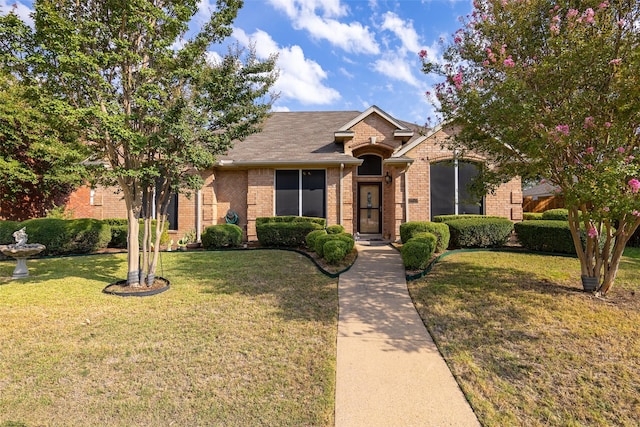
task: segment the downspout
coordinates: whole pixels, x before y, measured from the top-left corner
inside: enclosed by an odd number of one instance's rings
[[[408,204],[409,198],[408,176],[407,174],[409,166],[408,163],[404,171],[404,193],[405,215],[405,222],[409,222],[409,202]]]
[[[343,177],[344,163],[341,163],[340,167],[339,188],[339,224],[343,226]]]
[[[202,215],[201,198],[202,198],[201,189],[197,189],[196,206],[196,241],[199,242],[201,241],[202,217]]]

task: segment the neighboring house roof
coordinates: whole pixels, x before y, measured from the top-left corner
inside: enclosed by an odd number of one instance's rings
[[[271,113],[263,125],[262,131],[252,135],[240,142],[236,142],[233,148],[224,156],[219,157],[218,164],[222,166],[229,165],[248,165],[294,163],[362,163],[357,159],[344,153],[343,145],[335,142],[334,133],[345,124],[361,114],[357,111],[340,111],[338,112],[277,112]]]
[[[533,197],[535,198],[540,197],[555,196],[559,194],[559,188],[548,183],[542,183],[523,190],[523,197]]]

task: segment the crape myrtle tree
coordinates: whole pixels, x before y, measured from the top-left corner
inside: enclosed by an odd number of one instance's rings
[[[22,33],[22,43],[13,48],[17,58],[14,73],[22,79],[37,84],[66,104],[80,126],[82,139],[92,151],[91,160],[106,163],[97,177],[101,184],[118,186],[126,205],[128,224],[128,286],[137,287],[154,283],[159,254],[161,231],[164,227],[171,194],[178,192],[190,192],[202,186],[200,171],[211,166],[216,155],[227,151],[234,142],[256,132],[271,106],[270,88],[275,80],[275,57],[261,62],[251,49],[231,48],[221,60],[211,61],[207,52],[212,44],[222,43],[232,32],[231,26],[243,1],[219,0],[210,18],[192,38],[185,39],[189,23],[198,11],[198,0],[121,0],[55,1],[35,1],[34,29],[31,33],[24,24],[15,30]],[[154,210],[158,214],[154,234],[151,229]],[[141,246],[139,240],[141,216],[144,228]]]
[[[606,294],[613,284],[626,243],[640,223],[640,4],[635,0],[475,0],[473,13],[462,20],[463,26],[447,44],[444,65],[426,61],[426,52],[421,52],[424,73],[438,73],[444,80],[435,87],[434,102],[442,119],[458,127],[459,132],[451,142],[452,148],[485,153],[496,165],[484,171],[483,181],[487,190],[517,174],[525,179],[543,177],[559,188],[564,195],[569,213],[569,224],[581,266],[581,275],[598,279],[597,293]],[[586,233],[586,246],[581,243],[580,232]]]
[[[13,76],[4,70],[0,70],[0,178],[0,209],[5,219],[21,221],[29,218],[46,216],[47,212],[57,205],[62,205],[74,189],[81,184],[86,176],[82,161],[87,157],[87,151],[83,145],[79,143],[73,123],[68,123],[68,116],[57,110],[57,103],[47,98],[41,92],[25,86]]]

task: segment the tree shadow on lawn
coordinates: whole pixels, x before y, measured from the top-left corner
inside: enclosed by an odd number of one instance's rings
[[[173,274],[187,278],[205,294],[245,295],[254,298],[263,295],[271,295],[275,297],[283,318],[287,320],[306,320],[335,323],[337,316],[337,278],[332,279],[320,273],[312,261],[300,254],[290,251],[253,249],[232,251],[206,251],[190,253],[183,263],[178,256],[168,269],[168,279]]]

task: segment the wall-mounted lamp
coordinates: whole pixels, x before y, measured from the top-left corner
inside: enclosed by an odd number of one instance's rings
[[[392,177],[387,170],[385,177],[384,175],[384,179],[387,184],[391,184],[393,178]]]

